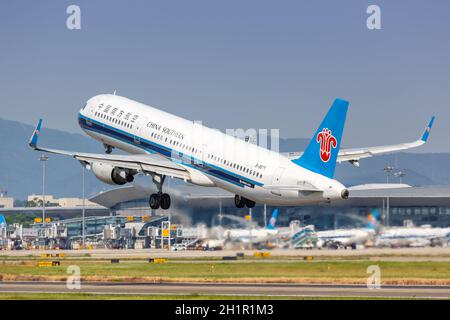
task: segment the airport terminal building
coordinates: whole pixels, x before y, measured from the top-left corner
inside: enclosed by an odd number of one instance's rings
[[[350,188],[349,199],[315,206],[289,207],[280,207],[279,225],[288,225],[291,220],[299,220],[304,224],[314,224],[318,230],[364,226],[367,222],[367,215],[377,209],[380,214],[380,222],[386,226],[401,226],[407,221],[411,221],[416,225],[430,225],[434,227],[450,227],[450,186],[437,186],[423,187],[395,184],[371,184]],[[249,213],[249,209],[237,209],[234,204],[234,195],[220,189],[199,187],[186,184],[175,186],[170,191],[173,195],[173,207],[168,212],[157,210],[151,210],[148,206],[148,196],[152,191],[142,186],[132,185],[115,189],[99,194],[89,200],[109,209],[112,215],[150,215],[169,214],[180,223],[187,225],[194,225],[200,223],[204,223],[211,226],[226,222],[222,217],[233,215],[244,216],[250,213],[253,219],[262,226],[274,208],[268,206],[265,217],[264,206],[258,205]]]
[[[387,226],[403,226],[406,220],[416,225],[430,225],[434,227],[450,227],[450,186],[436,186],[422,187],[394,184],[373,184],[349,188],[350,194],[349,199],[312,206],[290,207],[279,207],[280,213],[277,222],[279,226],[287,226],[293,220],[300,220],[302,224],[313,224],[317,230],[356,227],[366,226],[368,214],[378,209],[380,216],[380,224]],[[86,207],[85,212],[86,216],[97,216],[101,217],[110,216],[150,216],[169,215],[174,223],[179,223],[185,226],[192,226],[200,223],[209,226],[234,223],[229,217],[238,216],[242,217],[251,214],[252,219],[262,227],[267,220],[274,208],[258,205],[250,211],[249,209],[237,209],[234,204],[234,195],[221,189],[200,187],[188,184],[181,184],[165,189],[173,195],[171,210],[153,210],[148,207],[148,196],[154,191],[149,187],[133,184],[122,187],[114,188],[88,199],[96,205]],[[51,217],[52,221],[78,218],[82,216],[82,206],[46,208],[46,216]],[[42,207],[30,207],[28,208],[0,208],[0,214],[7,216],[11,214],[29,215],[36,217],[42,216]]]

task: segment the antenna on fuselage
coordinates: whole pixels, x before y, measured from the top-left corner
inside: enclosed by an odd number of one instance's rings
[[[113,93],[113,95],[116,95],[116,90],[114,90]]]

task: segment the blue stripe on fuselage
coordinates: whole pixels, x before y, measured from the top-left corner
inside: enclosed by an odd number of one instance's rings
[[[139,148],[147,152],[161,154],[171,159],[173,154],[181,155],[181,160],[190,160],[190,164],[184,161],[179,161],[183,164],[201,171],[205,173],[221,179],[238,186],[241,187],[247,186],[248,187],[254,188],[255,185],[262,186],[263,184],[239,175],[217,166],[203,161],[166,147],[119,129],[89,118],[79,113],[79,125],[84,129],[106,135]]]

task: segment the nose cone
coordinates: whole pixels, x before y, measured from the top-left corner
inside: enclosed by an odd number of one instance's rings
[[[83,128],[83,125],[85,121],[84,116],[85,118],[88,114],[88,109],[90,108],[89,103],[90,102],[86,102],[86,103],[80,110],[78,114],[78,122],[81,128]]]
[[[84,123],[83,119],[84,120],[82,115],[82,111],[80,111],[78,115],[78,123],[81,128],[83,128],[83,123]]]

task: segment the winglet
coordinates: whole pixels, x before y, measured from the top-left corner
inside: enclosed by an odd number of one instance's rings
[[[39,136],[41,129],[42,123],[42,119],[39,119],[39,121],[30,139],[29,144],[33,149],[35,149],[37,148],[37,144]]]
[[[426,142],[430,133],[432,127],[435,119],[435,116],[433,116],[430,121],[428,125],[424,131],[423,136],[422,134],[421,140],[424,142]]]

